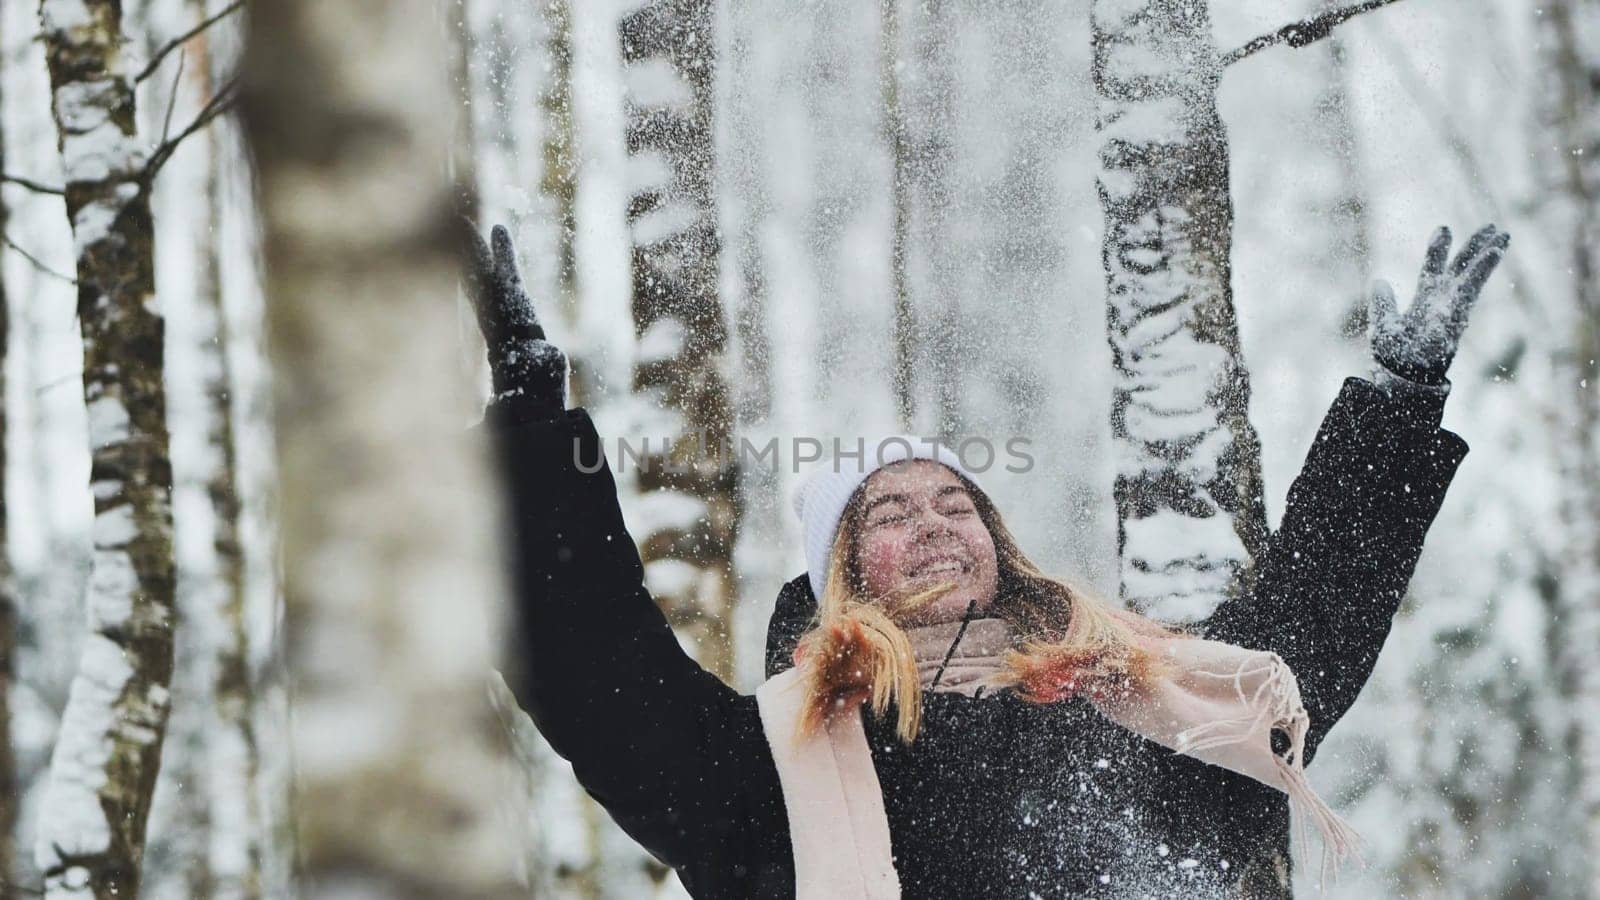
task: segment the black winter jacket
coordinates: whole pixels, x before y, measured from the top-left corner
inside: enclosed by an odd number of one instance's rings
[[[689,659],[643,585],[643,568],[622,518],[609,467],[586,474],[604,456],[589,416],[579,408],[554,421],[496,428],[510,485],[517,601],[510,681],[519,701],[586,788],[627,832],[677,873],[694,896],[706,898],[792,897],[794,880],[788,825],[778,777],[752,696],[738,694]],[[1285,796],[1254,781],[1167,750],[1106,720],[1081,700],[1039,707],[1006,693],[978,699],[947,693],[926,696],[922,735],[909,747],[898,742],[888,722],[866,722],[885,802],[904,897],[1287,896],[1288,814]],[[1280,654],[1297,674],[1312,723],[1307,758],[1368,679],[1443,495],[1467,448],[1458,436],[1438,429],[1442,398],[1389,395],[1361,379],[1350,378],[1324,419],[1267,553],[1257,562],[1248,593],[1221,606],[1201,628],[1205,637]],[[769,660],[782,661],[815,603],[802,576],[785,587],[769,638]]]

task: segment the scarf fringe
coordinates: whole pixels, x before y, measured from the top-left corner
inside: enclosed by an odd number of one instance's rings
[[[892,695],[903,704],[921,697],[911,686],[975,695],[981,688],[1009,686],[1035,702],[1080,694],[1112,721],[1183,754],[1240,773],[1284,792],[1294,813],[1293,855],[1309,865],[1311,854],[1310,828],[1315,827],[1323,844],[1317,890],[1325,895],[1329,878],[1351,857],[1363,866],[1360,835],[1318,795],[1305,774],[1304,748],[1310,724],[1293,671],[1279,656],[1200,640],[1141,634],[1137,637],[1151,668],[1144,679],[1111,679],[1084,659],[1042,652],[1019,668],[1006,623],[974,622],[971,630],[952,635],[934,625],[914,630],[899,642],[873,649],[861,622],[848,620],[816,629],[795,653],[805,700],[787,714],[798,718],[797,737],[822,737],[837,725],[853,732],[860,729],[857,711],[870,704],[880,715]],[[1281,754],[1272,748],[1273,734],[1282,731],[1289,743]],[[915,719],[909,732],[901,735],[909,741],[915,734]],[[892,682],[899,690],[874,692]],[[1236,715],[1212,718],[1224,710]]]
[[[1300,703],[1289,667],[1274,653],[1255,666],[1242,666],[1232,674],[1197,670],[1191,674],[1199,677],[1232,679],[1238,698],[1259,711],[1255,715],[1207,723],[1182,731],[1178,736],[1179,752],[1192,753],[1245,742],[1264,732],[1270,742],[1272,732],[1283,731],[1291,744],[1282,754],[1272,753],[1279,778],[1296,814],[1295,843],[1302,859],[1310,859],[1310,841],[1306,823],[1314,824],[1323,844],[1318,880],[1319,891],[1326,891],[1330,872],[1335,873],[1351,857],[1364,868],[1361,836],[1318,795],[1305,774],[1303,757],[1310,716]],[[1265,668],[1271,668],[1248,698],[1243,689],[1244,677],[1260,673]]]

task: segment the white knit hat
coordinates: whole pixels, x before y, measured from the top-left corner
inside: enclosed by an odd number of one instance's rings
[[[866,440],[856,448],[864,451],[857,455],[848,448],[810,474],[793,498],[794,509],[802,524],[808,578],[814,595],[820,602],[827,577],[832,546],[844,511],[852,495],[875,472],[891,464],[909,459],[929,459],[943,464],[976,484],[976,479],[963,465],[957,453],[930,439],[907,435],[895,435],[875,440]]]

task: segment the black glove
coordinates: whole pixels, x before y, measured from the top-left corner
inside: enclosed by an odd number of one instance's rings
[[[555,419],[565,410],[566,396],[567,360],[565,354],[547,339],[517,271],[515,252],[508,230],[498,224],[492,230],[493,253],[473,227],[466,227],[467,249],[466,283],[468,296],[475,310],[486,347],[494,387],[487,417],[495,421],[514,423]]]
[[[1393,288],[1383,280],[1375,282],[1372,295],[1370,336],[1373,358],[1388,372],[1421,385],[1442,387],[1447,385],[1446,373],[1456,353],[1471,310],[1486,281],[1502,258],[1511,237],[1491,224],[1476,232],[1457,256],[1446,265],[1452,237],[1448,228],[1440,227],[1430,241],[1415,298],[1403,315],[1397,309]]]

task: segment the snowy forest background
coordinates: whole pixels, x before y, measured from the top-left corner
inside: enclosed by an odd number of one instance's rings
[[[1516,238],[1468,329],[1444,423],[1471,443],[1372,683],[1321,751],[1310,777],[1368,840],[1368,869],[1346,872],[1333,897],[1594,897],[1600,885],[1600,414],[1594,384],[1600,320],[1600,0],[1407,0],[1377,4],[1300,48],[1279,41],[1217,69],[1217,54],[1347,3],[1206,3],[931,0],[399,0],[326,4],[308,0],[5,0],[0,3],[0,193],[4,448],[0,838],[7,896],[73,896],[73,880],[142,845],[142,897],[679,897],[681,888],[587,801],[491,671],[505,611],[493,537],[494,487],[472,435],[488,387],[481,346],[443,235],[452,210],[511,227],[548,330],[574,360],[573,393],[609,438],[692,434],[781,441],[897,431],[1031,439],[1034,470],[983,478],[1023,545],[1050,570],[1177,619],[1201,617],[1216,597],[1206,572],[1146,603],[1119,564],[1116,480],[1129,437],[1112,429],[1113,399],[1137,376],[1112,365],[1103,244],[1118,173],[1101,156],[1118,109],[1160,136],[1136,101],[1107,95],[1093,55],[1130,16],[1195,16],[1219,119],[1233,239],[1217,284],[1237,317],[1237,343],[1217,351],[1248,370],[1248,423],[1259,437],[1266,520],[1271,521],[1342,378],[1366,373],[1366,285],[1383,276],[1407,293],[1432,227],[1498,223]],[[746,691],[760,682],[764,627],[779,585],[803,568],[787,500],[798,479],[787,467],[704,472],[664,483],[625,477],[623,504],[657,596],[704,664]],[[120,29],[109,92],[134,104],[72,120],[46,58],[108,22]],[[128,515],[96,514],[90,459],[133,441],[170,452],[170,508],[133,475]],[[85,334],[133,319],[166,323],[139,385],[104,341],[86,358]],[[1177,541],[1225,557],[1243,542],[1168,523],[1129,541]],[[136,629],[112,625],[120,602],[144,642],[109,662],[101,651]],[[110,780],[132,818],[109,822],[91,791]],[[74,155],[59,142],[105,126],[121,136]],[[130,589],[158,583],[166,533],[176,592]],[[108,228],[134,255],[99,253]],[[132,706],[116,678],[151,688]],[[113,286],[81,310],[82,285]]]

